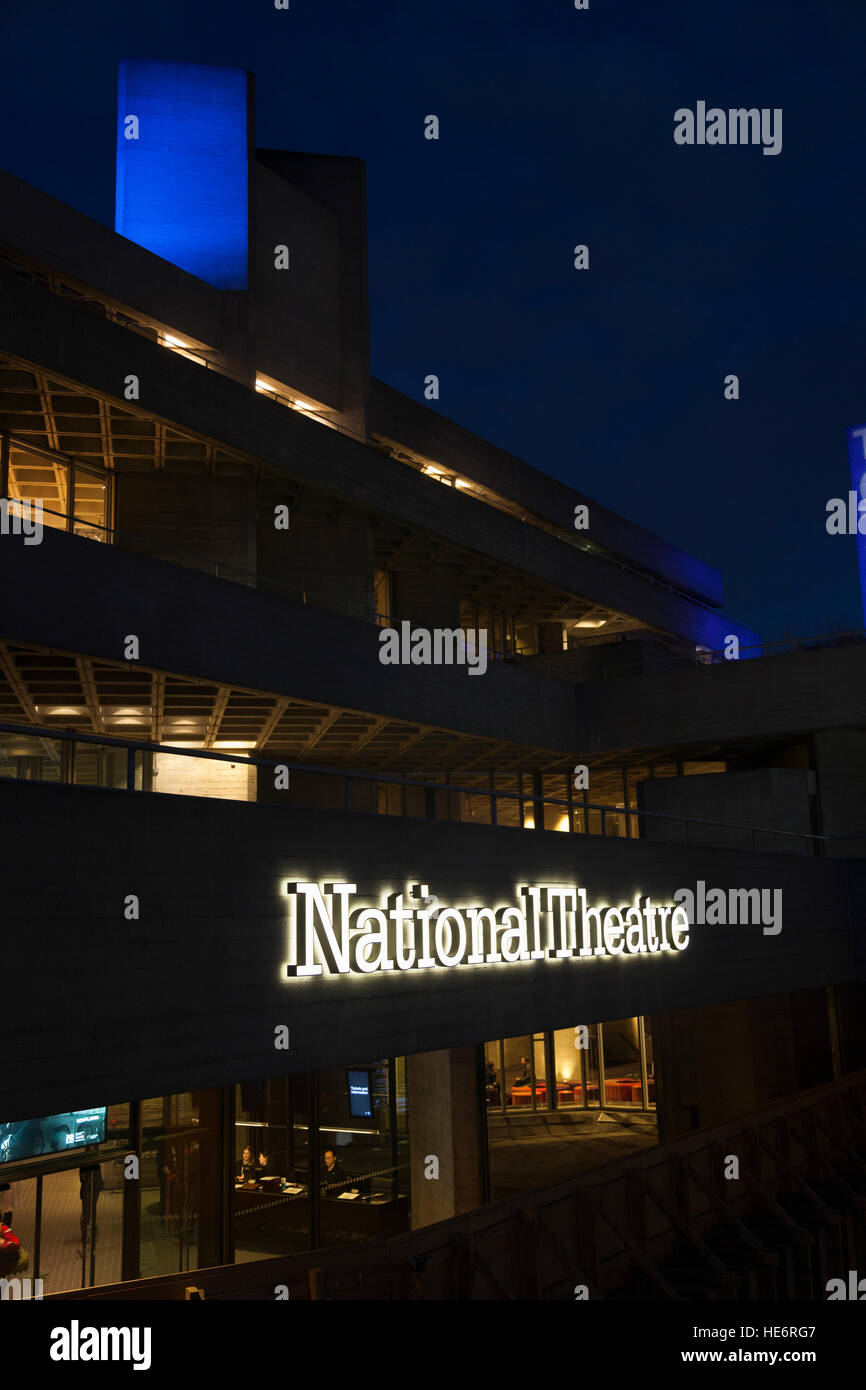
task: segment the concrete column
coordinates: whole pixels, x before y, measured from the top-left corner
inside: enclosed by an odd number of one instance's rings
[[[539,650],[540,654],[561,655],[563,651],[562,640],[562,622],[545,622],[538,624],[539,644]]]
[[[481,1099],[475,1047],[460,1048],[408,1056],[406,1060],[411,1162],[412,1229],[431,1224],[477,1208],[483,1201],[482,1177],[484,1156],[480,1151],[482,1128]],[[431,1158],[438,1159],[438,1178],[425,1178],[425,1167],[429,1168]]]
[[[459,589],[457,581],[441,575],[432,576],[428,571],[398,571],[393,573],[393,619],[397,625],[405,619],[417,627],[454,629],[459,626],[460,616]]]
[[[866,779],[866,730],[852,728],[819,731],[812,737],[817,777],[821,833],[832,838],[823,851],[830,857],[861,856],[866,848],[866,798],[862,795]]]
[[[257,541],[260,585],[266,592],[271,586],[299,602],[305,593],[306,603],[364,621],[371,621],[374,611],[374,563],[372,531],[368,525],[351,521],[342,522],[311,514],[303,508],[290,508],[290,525],[288,531],[274,528],[274,506],[289,504],[294,490],[290,484],[268,479],[259,481],[257,492],[258,514]]]

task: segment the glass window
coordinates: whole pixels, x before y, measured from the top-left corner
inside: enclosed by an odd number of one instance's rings
[[[38,1276],[38,1255],[35,1242],[37,1198],[37,1182],[35,1178],[9,1182],[0,1168],[0,1180],[5,1184],[0,1190],[0,1220],[11,1227],[20,1241],[21,1249],[18,1266],[11,1274],[15,1277],[33,1279]],[[52,1291],[46,1285],[44,1292]]]
[[[42,1179],[42,1215],[37,1273],[43,1280],[43,1293],[58,1292],[119,1281],[121,1277],[124,1184],[122,1159],[97,1161],[95,1156],[82,1154],[80,1166],[57,1173],[46,1174]],[[37,1183],[32,1180],[22,1186],[35,1191]],[[31,1261],[31,1267],[27,1272],[33,1276],[36,1261]]]
[[[379,626],[386,627],[391,624],[392,596],[392,577],[388,571],[376,570],[374,574],[374,590],[375,616]]]
[[[61,781],[61,741],[44,739],[26,735],[0,733],[0,776],[17,779],[56,782]]]
[[[546,830],[562,831],[567,832],[569,828],[569,810],[567,805],[560,804],[568,799],[568,784],[567,775],[560,772],[544,772],[543,777],[543,789],[545,798],[553,798],[558,804],[549,804],[545,801],[544,810],[544,825]]]
[[[504,1040],[504,1059],[505,1073],[504,1082],[507,1105],[514,1109],[533,1109],[532,1074],[532,1058],[533,1052],[532,1041],[528,1035]]]
[[[485,1044],[485,1095],[487,1108],[500,1108],[502,1104],[502,1098],[500,1045],[499,1040]]]
[[[586,1062],[585,1075],[586,1073],[585,1102],[583,1085],[581,1088],[580,1101],[591,1108],[598,1108],[600,1103],[599,1028],[598,1024],[589,1024],[587,1041],[588,1045],[585,1052]],[[575,1088],[575,1098],[579,1099]]]
[[[537,629],[534,625],[515,623],[515,639],[516,651],[518,655],[533,655],[537,653],[538,649]]]
[[[74,514],[73,529],[76,535],[104,542],[109,539],[106,529],[108,525],[108,494],[109,480],[107,474],[95,472],[76,465],[74,469]]]
[[[604,1022],[602,1027],[603,1041],[606,1106],[642,1108],[642,1092],[639,1033],[639,1020],[635,1017]]]
[[[396,1083],[396,1067],[382,1060],[319,1072],[319,1120],[317,1170],[319,1197],[320,1245],[325,1246],[391,1236],[408,1229],[409,1213],[408,1182],[408,1132],[398,1124],[400,1098]]]
[[[311,1248],[310,1179],[310,1088],[307,1074],[239,1084],[236,1088],[236,1110],[232,1177],[235,1262],[241,1262],[297,1252]]]
[[[222,1256],[219,1235],[221,1203],[220,1127],[221,1097],[218,1088],[206,1091],[154,1098],[142,1102],[143,1143],[140,1190],[141,1208],[141,1274],[144,1278],[217,1264]]]
[[[576,1027],[554,1030],[553,1040],[558,1109],[582,1105],[582,1079],[580,1042],[585,1035]]]
[[[648,1097],[647,1103],[649,1109],[656,1109],[656,1103],[652,1025],[651,1019],[647,1017],[642,1020],[645,1047]]]
[[[57,529],[66,530],[69,498],[69,471],[67,463],[25,451],[12,442],[10,446],[9,467],[9,498],[22,501],[41,502],[43,510],[43,525]]]

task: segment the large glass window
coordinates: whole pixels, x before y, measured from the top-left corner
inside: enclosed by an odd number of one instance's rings
[[[44,1282],[44,1292],[56,1292],[120,1281],[121,1275],[124,1182],[122,1159],[99,1162],[82,1158],[81,1167],[47,1175],[42,1179],[42,1215],[39,1273]]]
[[[319,1189],[319,1244],[325,1246],[397,1234],[408,1227],[409,1181],[408,1130],[400,1122],[401,1105],[405,1115],[405,1079],[400,1096],[396,1068],[383,1060],[345,1068],[337,1068],[319,1073],[318,1179]]]
[[[643,1108],[639,1032],[639,1020],[634,1017],[604,1022],[602,1027],[605,1085],[605,1104],[620,1107]]]
[[[160,1097],[142,1102],[143,1145],[140,1190],[141,1212],[141,1277],[178,1272],[219,1263],[221,1250],[219,1236],[221,1201],[220,1126],[221,1092],[217,1089]]]
[[[10,446],[8,498],[28,502],[41,502],[43,511],[42,519],[45,526],[63,530],[67,530],[69,507],[69,466],[64,462],[39,455],[23,449],[13,442]]]
[[[98,468],[86,467],[47,453],[37,452],[10,440],[8,495],[10,499],[42,503],[42,524],[56,529],[73,530],[76,534],[100,541],[109,541],[111,474]]]
[[[294,1077],[283,1076],[235,1086],[235,1122],[233,1171],[233,1217],[235,1260],[239,1262],[298,1252],[311,1247],[310,1172],[310,1078],[303,1075]]]
[[[646,1109],[655,1107],[654,1071],[651,1034],[648,1022],[638,1016],[597,1023],[485,1043],[485,1102],[487,1110],[507,1114],[520,1110],[538,1111],[568,1108]]]
[[[554,1056],[557,1096],[557,1108],[568,1108],[582,1105],[584,1080],[581,1059],[585,1052],[580,1045],[587,1035],[576,1026],[574,1029],[558,1029],[553,1034],[553,1052]]]

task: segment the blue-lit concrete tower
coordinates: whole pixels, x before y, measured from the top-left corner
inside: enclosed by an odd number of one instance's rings
[[[850,470],[850,486],[856,497],[857,517],[857,551],[863,611],[866,616],[866,425],[849,429],[847,433]]]
[[[115,231],[222,290],[245,290],[248,285],[248,236],[253,135],[252,75],[243,69],[149,60],[128,60],[119,65]]]

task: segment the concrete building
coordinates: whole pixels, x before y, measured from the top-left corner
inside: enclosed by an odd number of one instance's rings
[[[455,424],[369,374],[364,165],[360,160],[255,149],[250,75],[178,64],[127,63],[122,72],[118,133],[118,230],[112,232],[21,181],[0,173],[0,548],[0,835],[6,976],[15,986],[1,1013],[0,1172],[13,1182],[15,1227],[52,1294],[171,1277],[414,1233],[544,1181],[543,1171],[496,1175],[514,1125],[569,1129],[559,1161],[577,1174],[597,1116],[612,1115],[647,1147],[683,1140],[818,1086],[844,1086],[866,1063],[863,923],[866,904],[866,646],[858,635],[774,651],[725,613],[718,571]],[[63,1261],[62,1243],[81,1221],[81,1259]],[[83,1164],[98,1164],[105,1188],[78,1187]],[[140,1176],[124,1180],[125,1155],[137,1155]]]

